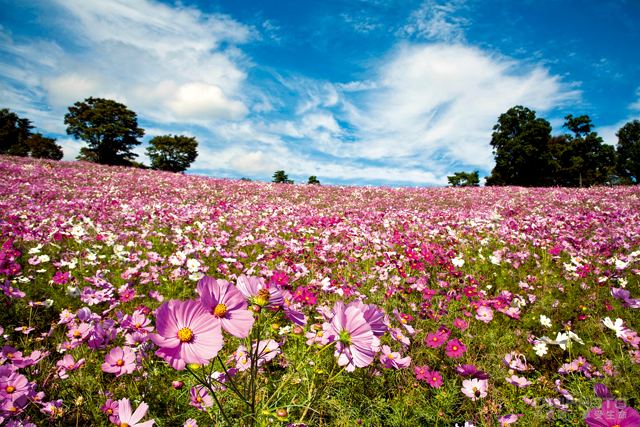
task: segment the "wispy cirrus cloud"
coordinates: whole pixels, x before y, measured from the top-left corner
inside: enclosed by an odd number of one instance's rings
[[[427,0],[421,4],[421,6],[410,14],[407,24],[400,28],[396,34],[403,36],[410,36],[420,39],[424,39],[433,41],[456,42],[461,42],[465,40],[465,29],[470,23],[470,19],[457,12],[466,9],[465,0],[456,0],[443,2],[434,0]]]

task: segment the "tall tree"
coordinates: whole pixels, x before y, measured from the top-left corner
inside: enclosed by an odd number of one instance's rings
[[[44,137],[39,132],[31,136],[26,142],[29,148],[31,157],[43,159],[61,160],[64,154],[60,145],[56,144],[56,139],[52,138]]]
[[[310,176],[308,180],[308,184],[311,185],[320,185],[320,181],[318,180],[316,176]]]
[[[479,177],[479,171],[475,171],[471,173],[461,172],[455,172],[453,176],[447,176],[449,184],[453,187],[458,187],[479,186],[480,182]]]
[[[548,121],[541,118],[536,118],[536,112],[521,106],[515,106],[499,116],[498,124],[494,126],[491,142],[496,163],[490,177],[487,177],[486,184],[491,185],[543,186],[552,184],[551,177],[556,167],[547,146],[551,133],[551,126]]]
[[[566,122],[563,126],[570,130],[574,135],[565,134],[559,137],[555,137],[549,141],[549,149],[555,161],[559,166],[555,174],[555,183],[560,186],[573,187],[599,185],[610,183],[615,175],[616,156],[615,149],[611,146],[603,143],[602,138],[598,136],[596,132],[592,132],[593,125],[587,114],[574,118],[572,114],[565,117]]]
[[[130,110],[124,105],[112,100],[91,97],[82,102],[78,102],[69,108],[69,113],[66,114],[64,123],[68,125],[67,134],[72,135],[77,139],[87,142],[88,146],[81,149],[78,159],[109,165],[130,165],[133,158],[138,156],[130,150],[141,143],[137,138],[141,138],[144,134],[144,129],[138,128],[136,113]]]
[[[283,169],[279,171],[276,171],[273,176],[274,180],[271,182],[278,183],[284,183],[291,184],[295,181],[288,179],[288,176]]]
[[[159,170],[175,172],[183,172],[194,162],[198,155],[197,151],[198,143],[194,137],[165,135],[166,136],[157,136],[149,141],[150,147],[147,148],[147,154],[151,161],[151,168]]]
[[[625,124],[616,134],[618,138],[617,151],[617,169],[620,176],[624,178],[630,179],[636,184],[640,183],[640,120],[634,120]]]
[[[34,127],[29,119],[21,119],[17,114],[12,112],[8,109],[0,109],[0,154],[5,154],[26,157],[29,153],[29,148],[26,141],[31,137],[32,133],[31,131]]]

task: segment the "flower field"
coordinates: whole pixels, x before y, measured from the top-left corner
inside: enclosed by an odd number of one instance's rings
[[[0,425],[19,426],[321,426],[531,426],[640,426],[640,288],[640,190],[637,186],[579,189],[346,187],[278,184],[217,179],[145,170],[0,156],[0,283],[3,287],[1,316]]]

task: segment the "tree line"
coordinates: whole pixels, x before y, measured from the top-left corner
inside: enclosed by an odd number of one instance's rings
[[[134,160],[138,155],[131,150],[142,142],[138,139],[144,137],[144,130],[138,126],[136,113],[130,110],[124,105],[113,100],[90,97],[69,107],[64,119],[67,134],[88,144],[81,149],[77,159],[106,165],[131,166],[145,168],[148,167]],[[44,137],[40,134],[33,134],[30,120],[19,117],[7,109],[1,109],[0,114],[0,154],[46,158],[59,161],[63,156],[62,147],[56,144],[56,140]],[[169,134],[152,138],[146,151],[151,163],[151,169],[175,172],[184,172],[198,156],[196,138]]]
[[[564,126],[570,132],[556,136],[551,136],[552,127],[548,121],[542,118],[536,118],[536,112],[522,106],[515,106],[499,116],[498,122],[494,127],[491,142],[496,164],[489,177],[485,177],[487,186],[502,186],[509,185],[531,187],[560,186],[565,187],[577,187],[599,185],[630,185],[637,184],[640,177],[640,121],[634,120],[625,124],[616,134],[618,141],[616,147],[604,143],[602,138],[594,131],[592,122],[588,115],[576,117],[570,115],[566,116]],[[450,186],[472,186],[479,185],[479,180],[475,180],[468,174],[461,172],[448,177]]]

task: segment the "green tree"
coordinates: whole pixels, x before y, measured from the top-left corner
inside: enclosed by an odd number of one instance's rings
[[[626,124],[615,134],[618,138],[617,151],[617,171],[621,177],[628,179],[637,184],[640,182],[640,120],[634,120]]]
[[[291,184],[295,181],[288,179],[288,175],[287,174],[286,175],[284,170],[279,170],[281,171],[276,171],[273,176],[274,180],[271,182],[278,183],[284,183]]]
[[[479,171],[475,171],[471,173],[461,172],[455,172],[453,176],[447,176],[450,185],[453,187],[458,187],[479,186],[480,182],[479,175]]]
[[[32,133],[31,131],[34,127],[29,119],[21,119],[17,114],[12,112],[8,109],[2,109],[0,112],[0,154],[5,154],[26,157],[29,153],[29,148],[26,141],[31,137]]]
[[[603,143],[602,138],[592,131],[593,126],[590,118],[586,115],[574,118],[571,114],[565,117],[566,122],[563,126],[570,130],[574,135],[567,134],[549,139],[549,151],[558,167],[554,175],[556,185],[568,187],[590,186],[611,183],[616,173],[616,155],[614,147]]]
[[[141,143],[137,138],[144,136],[144,129],[138,128],[137,118],[136,114],[125,106],[112,100],[91,97],[82,102],[78,102],[68,108],[70,112],[66,114],[64,123],[68,125],[66,133],[86,142],[88,146],[81,149],[78,160],[85,160],[97,163],[111,165],[132,165],[131,161],[138,156],[130,150]]]
[[[60,145],[56,144],[56,139],[52,138],[44,137],[39,132],[31,136],[26,142],[26,143],[29,148],[31,157],[43,159],[61,160],[64,154]]]
[[[494,126],[491,142],[496,163],[490,177],[487,177],[486,184],[492,185],[544,186],[552,184],[552,176],[556,166],[546,144],[551,136],[551,126],[548,121],[541,118],[536,118],[536,112],[521,106],[515,106],[499,116],[498,124]]]
[[[198,155],[197,151],[198,143],[194,137],[165,135],[166,136],[157,136],[149,141],[150,147],[147,148],[147,154],[151,161],[151,169],[175,172],[184,172],[194,162]]]
[[[308,184],[311,185],[320,185],[320,181],[318,180],[316,176],[310,176],[308,180]]]

